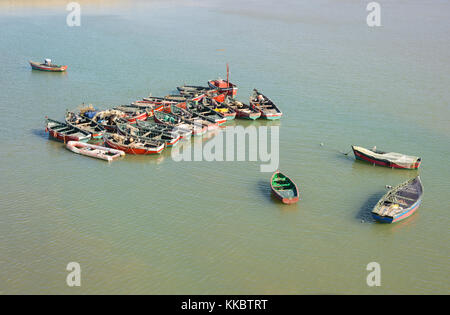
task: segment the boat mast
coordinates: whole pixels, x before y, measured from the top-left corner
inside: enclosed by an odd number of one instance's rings
[[[229,88],[229,66],[227,62],[227,88]]]

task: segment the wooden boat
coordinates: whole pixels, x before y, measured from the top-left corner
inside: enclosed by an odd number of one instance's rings
[[[66,65],[57,65],[49,63],[41,63],[35,62],[30,60],[29,62],[33,70],[47,71],[52,72],[63,72],[67,70],[68,66]]]
[[[219,125],[220,125],[224,124],[227,120],[223,114],[219,112],[214,111],[214,110],[197,101],[194,102],[188,101],[185,103],[180,103],[179,105],[178,103],[176,107],[183,108],[195,115],[204,119],[210,120],[213,121]]]
[[[423,188],[419,175],[393,188],[380,199],[372,211],[372,215],[375,220],[386,223],[394,223],[402,220],[412,215],[419,207],[421,203],[423,194]]]
[[[106,145],[112,148],[123,151],[128,154],[141,155],[145,155],[156,154],[161,153],[165,146],[165,143],[161,141],[154,141],[149,139],[134,137],[129,135],[111,134],[104,134],[104,141]]]
[[[125,123],[129,120],[125,119],[126,115],[124,112],[117,110],[105,110],[103,111],[97,111],[93,117],[92,118],[93,122],[94,121],[103,127],[108,131],[111,132],[115,132],[117,123]]]
[[[148,116],[149,111],[141,107],[133,105],[120,105],[122,106],[117,106],[112,109],[116,110],[121,111],[126,114],[125,119],[130,123],[135,123],[136,120],[146,120]]]
[[[66,148],[70,150],[75,153],[104,160],[111,161],[125,155],[125,152],[118,150],[101,146],[85,143],[77,141],[70,141],[66,144]]]
[[[96,139],[101,139],[106,131],[104,127],[103,127],[93,120],[81,115],[71,111],[67,111],[65,119],[67,123],[80,129],[90,133],[91,134],[91,138]]]
[[[377,165],[389,167],[393,168],[406,169],[418,169],[421,163],[421,157],[411,156],[393,152],[386,152],[380,151],[375,148],[371,150],[362,147],[356,146],[352,146],[353,151],[356,159],[368,162]]]
[[[250,106],[254,109],[258,110],[261,114],[261,118],[265,119],[272,120],[280,119],[282,115],[281,111],[270,99],[261,93],[256,89],[254,89],[252,97],[250,99]]]
[[[176,114],[174,115],[180,116],[187,117],[194,121],[198,125],[207,126],[207,130],[213,130],[219,128],[219,122],[216,121],[217,116],[204,115],[198,111],[186,109],[189,103],[182,103],[171,106],[171,113]],[[223,121],[227,121],[224,118]],[[184,107],[181,106],[184,105]]]
[[[91,134],[74,126],[69,125],[69,124],[57,121],[46,117],[46,132],[48,132],[50,137],[57,140],[65,142],[72,141],[87,141],[91,138]]]
[[[271,189],[276,198],[277,198],[286,204],[290,204],[298,202],[299,198],[299,193],[298,189],[296,185],[290,178],[278,171],[276,171],[271,178]]]
[[[189,138],[192,134],[191,130],[181,128],[181,127],[167,125],[148,120],[144,121],[138,121],[140,120],[136,121],[136,126],[143,129],[159,131],[169,133],[175,133],[179,134],[181,138]]]
[[[177,87],[177,89],[180,93],[182,95],[186,96],[190,96],[201,95],[214,90],[210,87],[198,86],[188,85],[185,85]]]
[[[223,93],[229,96],[234,97],[237,95],[237,91],[238,89],[236,85],[232,83],[227,80],[219,79],[215,80],[212,80],[208,81],[208,84],[211,89],[215,89],[219,91],[219,93]]]
[[[129,135],[140,138],[150,139],[156,141],[161,141],[165,142],[166,146],[170,147],[176,145],[181,138],[178,133],[173,133],[161,131],[150,129],[146,129],[142,127],[137,127],[137,125],[123,124],[117,124],[117,130],[120,134],[125,135]]]
[[[195,119],[191,114],[181,109],[176,108],[175,111],[177,114],[173,113],[157,112],[154,113],[154,118],[155,122],[169,126],[179,128],[190,131],[193,136],[199,136],[205,134],[207,130],[208,126],[202,123],[199,119]]]
[[[231,98],[227,97],[224,102],[223,104],[231,108],[236,112],[236,116],[237,118],[254,120],[258,119],[261,115],[260,111],[255,109],[249,105],[243,103]]]
[[[231,120],[235,119],[236,115],[236,111],[232,108],[226,105],[215,100],[214,98],[204,97],[202,100],[202,104],[206,107],[211,109],[223,115],[224,116],[226,120]]]
[[[143,108],[144,109],[148,112],[148,117],[152,117],[154,111],[163,111],[165,103],[159,104],[157,104],[152,102],[142,101],[144,100],[140,101],[136,101],[131,104],[131,105]]]

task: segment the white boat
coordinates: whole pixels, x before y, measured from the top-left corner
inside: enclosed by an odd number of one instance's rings
[[[75,153],[79,154],[109,161],[113,161],[113,160],[125,155],[125,152],[116,149],[95,145],[81,142],[77,141],[69,141],[66,145],[67,149],[68,149]]]

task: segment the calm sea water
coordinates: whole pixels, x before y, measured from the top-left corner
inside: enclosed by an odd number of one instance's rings
[[[206,294],[415,293],[450,293],[449,233],[450,77],[450,6],[449,2],[382,1],[381,28],[369,28],[366,24],[366,3],[358,1],[280,1],[275,5],[268,1],[232,1],[225,6],[215,1],[165,2],[134,1],[109,5],[83,5],[81,27],[67,27],[65,6],[12,6],[0,0],[0,135],[0,293],[87,293]],[[47,139],[44,130],[44,116],[63,119],[64,110],[86,102],[102,107],[129,102],[147,95],[167,95],[182,83],[205,84],[208,79],[224,76],[227,61],[231,68],[231,80],[239,85],[239,98],[246,101],[255,86],[277,102],[285,114],[281,122],[236,122],[228,125],[280,126],[280,167],[298,183],[303,198],[297,205],[283,206],[270,197],[269,174],[259,172],[259,162],[174,162],[168,150],[158,157],[132,157],[110,164],[70,153],[62,144]],[[395,185],[420,173],[425,189],[423,204],[413,217],[394,225],[377,224],[370,218],[370,210],[385,191],[385,185]],[[351,143],[422,156],[423,164],[419,171],[390,170],[361,163],[338,152],[349,152]],[[31,71],[27,61],[47,58],[69,66],[68,73],[56,74]],[[67,287],[65,266],[74,260],[82,267],[81,288]],[[374,261],[381,265],[382,287],[371,288],[366,285],[367,263]]]

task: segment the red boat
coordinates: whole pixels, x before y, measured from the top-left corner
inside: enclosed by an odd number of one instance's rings
[[[66,71],[68,66],[66,65],[58,65],[52,64],[50,59],[46,59],[44,63],[42,63],[34,62],[30,60],[29,62],[32,68],[32,69],[37,70],[43,71],[58,72],[62,72]]]
[[[49,132],[49,136],[54,139],[61,141],[65,143],[69,141],[80,141],[85,142],[91,139],[91,134],[74,126],[61,122],[46,117],[46,132]]]
[[[353,151],[356,159],[368,162],[377,165],[389,167],[393,168],[406,169],[418,169],[420,165],[422,160],[420,157],[404,155],[404,154],[392,152],[384,152],[376,149],[376,147],[371,150],[358,146],[352,146]]]
[[[237,91],[238,89],[236,85],[232,83],[227,80],[219,79],[215,80],[212,80],[208,81],[208,84],[211,88],[216,89],[221,93],[223,93],[232,97],[234,97],[237,95]]]
[[[128,154],[141,155],[157,154],[161,152],[165,147],[165,143],[160,141],[152,141],[152,140],[135,137],[116,134],[108,134],[104,136],[104,140],[105,144],[114,149],[123,151]]]
[[[229,96],[234,97],[237,95],[237,86],[229,81],[229,67],[227,63],[227,79],[225,80],[221,79],[213,80],[208,81],[208,84],[211,89],[215,89],[220,93],[224,93]]]

